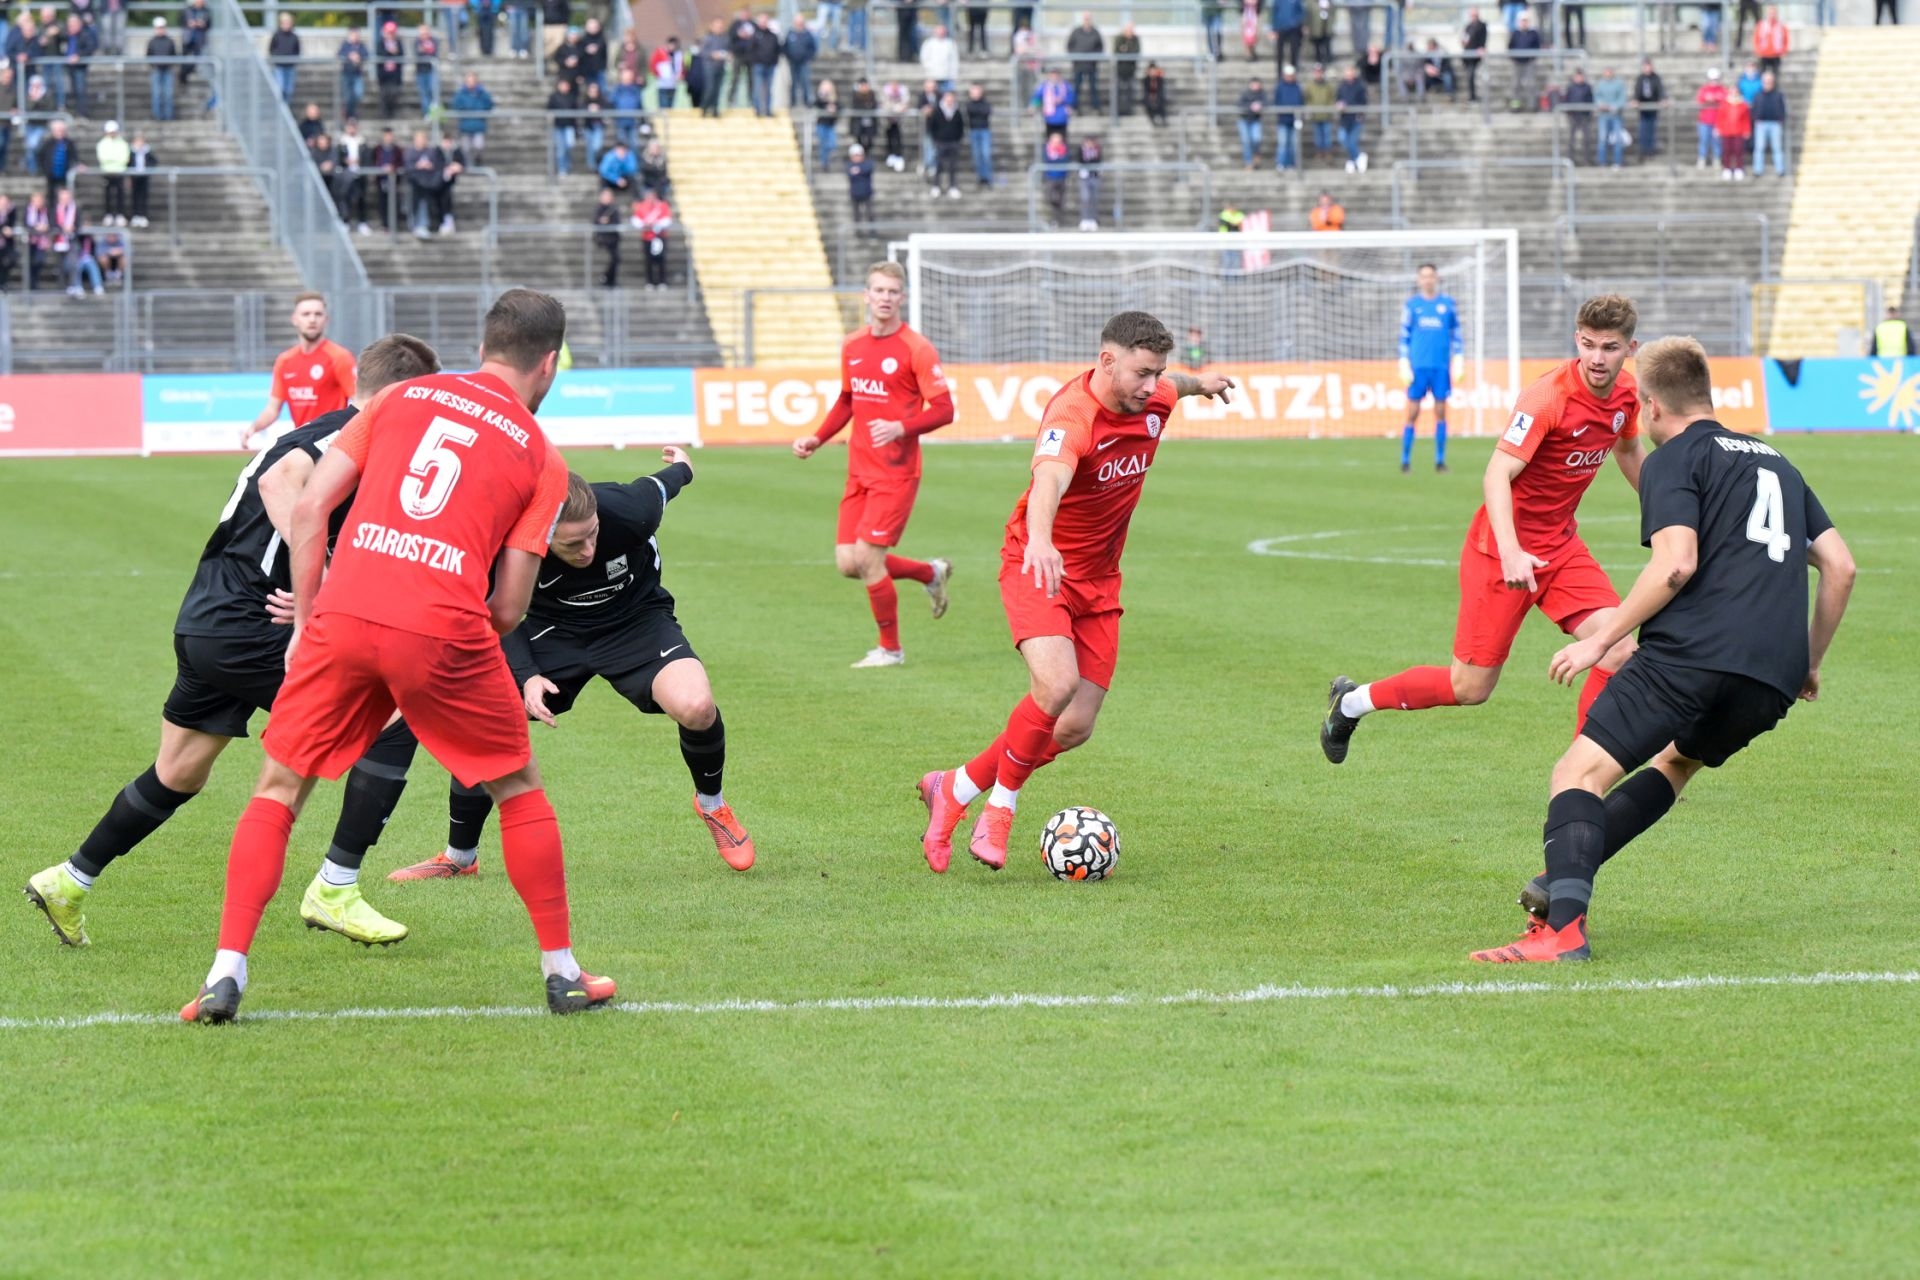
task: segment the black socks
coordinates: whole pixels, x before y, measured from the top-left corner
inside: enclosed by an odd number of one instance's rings
[[[159,781],[155,767],[151,766],[123,789],[72,858],[73,866],[88,877],[97,877],[112,861],[131,850],[156,830],[197,793],[173,791]]]

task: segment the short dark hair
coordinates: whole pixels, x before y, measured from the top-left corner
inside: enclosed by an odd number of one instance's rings
[[[1104,325],[1101,335],[1102,345],[1114,345],[1125,351],[1146,350],[1158,355],[1167,355],[1174,346],[1174,337],[1157,318],[1143,311],[1125,311],[1115,315]]]
[[[396,333],[378,339],[361,350],[357,358],[356,397],[369,397],[390,385],[438,372],[441,367],[437,354],[429,344],[411,335]]]
[[[310,301],[319,301],[325,308],[326,302],[325,294],[315,291],[305,291],[295,295],[290,308],[296,310],[304,303]]]
[[[1423,262],[1417,266],[1416,272],[1431,270],[1438,274],[1437,265],[1431,262]]]
[[[569,472],[567,494],[556,523],[572,523],[589,519],[597,513],[597,497],[590,483],[578,473]]]
[[[550,295],[529,289],[515,288],[503,293],[488,311],[483,325],[482,349],[485,359],[506,364],[524,372],[537,368],[544,359],[561,348],[566,335],[566,315],[563,305]]]

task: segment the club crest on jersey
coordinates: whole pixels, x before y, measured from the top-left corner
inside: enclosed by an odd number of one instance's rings
[[[607,562],[605,569],[607,578],[612,579],[625,575],[628,570],[628,557],[624,554]]]
[[[1160,415],[1151,413],[1146,416],[1145,425],[1149,438],[1157,438],[1162,428],[1162,420]]]
[[[1036,455],[1058,456],[1061,452],[1065,438],[1065,431],[1059,428],[1047,428],[1042,433],[1037,443]]]
[[[897,360],[892,357],[887,357],[881,361],[881,368],[883,373],[890,375],[896,372],[899,366]]]
[[[1624,411],[1616,411],[1613,416],[1612,424],[1613,428],[1617,433],[1624,425],[1626,418]]]
[[[1522,412],[1517,412],[1503,437],[1505,441],[1516,446],[1524,443],[1534,421],[1533,415]]]
[[[317,363],[310,367],[309,374],[311,379],[318,380],[324,375],[324,367]]]

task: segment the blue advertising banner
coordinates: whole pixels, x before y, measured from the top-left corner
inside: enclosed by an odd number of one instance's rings
[[[559,375],[536,415],[554,444],[563,447],[592,445],[617,447],[698,442],[693,370],[686,368],[584,369],[576,367]]]
[[[1831,358],[1784,362],[1770,359],[1763,362],[1769,426],[1775,432],[1840,430],[1845,431],[1910,431],[1920,427],[1920,358],[1862,359]]]
[[[143,434],[145,452],[222,452],[238,450],[242,432],[266,405],[272,379],[265,373],[189,375],[148,374],[142,378]],[[264,448],[267,435],[255,440]],[[283,417],[283,425],[292,425]]]

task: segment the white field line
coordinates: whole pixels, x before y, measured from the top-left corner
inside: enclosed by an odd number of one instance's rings
[[[1102,995],[1016,993],[967,997],[841,997],[793,1000],[653,1001],[612,1003],[604,1012],[658,1017],[751,1014],[859,1013],[1034,1010],[1243,1005],[1306,1001],[1401,1000],[1569,994],[1630,994],[1680,991],[1920,984],[1920,970],[1769,975],[1695,976],[1672,978],[1557,981],[1499,979],[1414,985],[1318,986],[1266,984],[1238,991],[1219,992],[1199,990],[1159,995],[1122,993]],[[263,1010],[241,1014],[244,1022],[291,1022],[396,1021],[540,1017],[547,1012],[539,1006],[351,1008],[331,1011]],[[145,1026],[177,1023],[176,1014],[104,1012],[64,1017],[0,1017],[0,1031],[67,1030],[104,1026]]]

